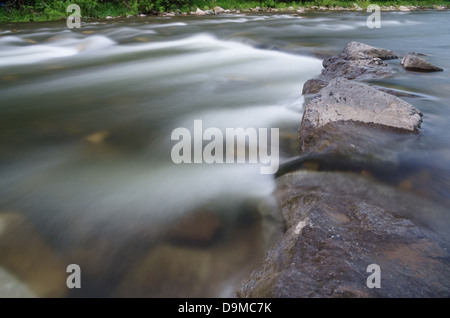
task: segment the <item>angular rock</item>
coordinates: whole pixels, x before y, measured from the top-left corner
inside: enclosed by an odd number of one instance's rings
[[[202,9],[196,8],[198,9],[194,12],[189,13],[192,15],[203,16],[207,15],[206,11],[200,10]]]
[[[445,220],[444,232],[449,223],[447,208],[385,185],[377,184],[366,178],[345,173],[302,172],[287,174],[278,180],[277,195],[288,229],[284,237],[270,250],[264,263],[245,280],[237,292],[238,297],[264,298],[271,297],[450,297],[450,260],[448,238],[433,230],[434,224]],[[366,284],[368,276],[367,267],[371,264],[379,264],[381,272],[381,288],[368,288]]]
[[[392,75],[391,69],[379,58],[359,58],[345,54],[341,54],[324,60],[323,63],[324,69],[322,70],[321,77],[329,80],[338,77],[343,77],[351,80],[356,79],[360,80],[369,79],[376,79],[388,77]]]
[[[443,71],[443,69],[434,65],[423,59],[417,56],[412,54],[408,54],[407,56],[403,57],[402,61],[401,59],[401,64],[405,69],[413,71],[428,72]]]
[[[379,48],[368,45],[363,43],[353,41],[348,43],[342,52],[354,57],[361,58],[379,58],[383,60],[393,59],[397,59],[398,55],[394,52],[383,48]]]
[[[398,160],[398,155],[408,144],[413,138],[407,134],[417,132],[422,120],[420,111],[408,103],[390,94],[378,90],[364,84],[351,81],[341,78],[335,78],[306,104],[301,125],[299,129],[299,145],[302,155],[313,153],[326,154],[376,164],[384,164],[395,165]]]
[[[37,296],[30,290],[28,286],[12,275],[7,271],[0,266],[0,298],[36,298]]]
[[[223,226],[221,219],[218,215],[208,211],[200,211],[193,215],[189,215],[179,220],[168,229],[166,236],[169,241],[178,242],[183,242],[183,244],[204,245],[212,243]]]
[[[322,89],[320,93],[306,105],[300,130],[303,138],[307,138],[307,131],[313,129],[317,129],[331,122],[352,121],[391,127],[411,132],[415,131],[420,127],[422,114],[418,110],[408,103],[394,96],[379,91],[364,84],[349,81],[343,78],[336,78],[331,81],[328,86]]]
[[[352,9],[358,11],[363,11],[363,10],[358,4],[354,3],[353,2]]]
[[[305,82],[305,83],[303,86],[302,95],[313,94],[314,94],[320,91],[321,89],[329,84],[329,81],[324,80],[326,79],[322,79],[316,78],[318,79],[311,79]]]

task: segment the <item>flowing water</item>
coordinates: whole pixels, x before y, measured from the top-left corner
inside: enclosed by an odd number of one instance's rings
[[[418,74],[404,71],[397,60],[389,61],[396,76],[374,83],[414,93],[419,97],[405,99],[425,113],[420,134],[402,150],[409,165],[417,169],[416,177],[422,196],[448,204],[450,183],[450,75],[450,35],[449,12],[382,13],[381,29],[369,29],[366,25],[367,13],[334,13],[301,15],[223,15],[211,17],[152,17],[94,21],[83,20],[80,29],[69,30],[64,22],[13,24],[0,24],[0,212],[9,217],[0,220],[0,236],[10,219],[16,220],[7,242],[0,243],[0,249],[14,255],[0,254],[0,265],[36,290],[59,296],[231,296],[235,287],[261,260],[267,247],[277,235],[268,235],[259,216],[261,211],[276,209],[271,193],[275,187],[275,177],[259,173],[258,164],[174,164],[171,159],[172,131],[181,126],[193,131],[194,119],[202,120],[203,128],[280,128],[280,143],[293,141],[302,116],[303,98],[300,91],[304,82],[320,73],[322,56],[339,53],[348,41],[359,41],[393,50],[401,56],[413,51],[428,54],[428,60],[446,70],[439,73]],[[65,285],[66,266],[79,263],[82,273],[82,289],[69,290]],[[287,149],[280,152],[280,162],[296,154]],[[48,282],[62,278],[64,287]],[[26,270],[13,265],[28,263]]]

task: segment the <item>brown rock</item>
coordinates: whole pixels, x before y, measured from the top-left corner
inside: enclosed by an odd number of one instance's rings
[[[303,87],[302,94],[303,95],[310,94],[314,94],[320,91],[321,89],[329,84],[329,82],[323,79],[311,79],[307,81],[306,81]]]
[[[338,78],[331,81],[329,85],[321,90],[305,107],[302,122],[299,129],[300,148],[302,152],[321,152],[332,149],[340,149],[345,152],[358,153],[376,154],[380,151],[384,153],[385,143],[393,139],[387,134],[383,134],[383,130],[402,132],[416,132],[420,126],[422,114],[410,104],[392,95],[381,92],[367,85],[346,80],[342,78]]]
[[[288,229],[284,237],[270,250],[264,263],[244,281],[237,293],[240,297],[450,297],[450,256],[448,252],[448,238],[443,234],[449,224],[447,209],[433,202],[426,201],[384,185],[374,183],[367,179],[344,173],[296,172],[278,179],[277,195]],[[366,270],[369,264],[378,264],[381,270],[381,288],[368,289],[366,282],[369,275]],[[444,223],[439,230],[435,231],[439,221]],[[437,221],[427,213],[438,214]]]
[[[322,71],[321,77],[330,80],[337,77],[341,77],[352,80],[356,79],[360,80],[369,79],[383,78],[391,76],[392,72],[385,62],[378,58],[362,59],[350,59],[345,55],[339,55],[328,59],[324,60],[323,64],[325,68]]]
[[[0,266],[0,298],[36,298],[37,296],[31,291],[29,287],[17,278],[12,275],[7,271]]]
[[[177,242],[181,242],[184,244],[210,244],[217,236],[222,226],[222,222],[219,216],[211,212],[202,211],[184,217],[180,220],[179,220],[167,230],[167,237],[169,241]]]
[[[69,274],[66,273],[66,269],[69,264],[64,262],[58,255],[56,255],[40,235],[34,226],[29,223],[21,214],[14,212],[2,212],[0,216],[0,266],[5,268],[12,274],[26,284],[33,293],[38,297],[64,297],[68,290],[66,280]]]
[[[135,263],[123,278],[113,293],[112,297],[230,297],[243,279],[261,262],[265,248],[262,224],[258,222],[242,227],[237,227],[226,236],[206,246],[198,246],[163,243],[143,252],[141,259]]]

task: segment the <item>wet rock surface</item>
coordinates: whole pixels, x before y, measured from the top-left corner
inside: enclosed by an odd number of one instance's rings
[[[269,252],[264,263],[247,278],[236,293],[240,297],[450,297],[450,256],[448,252],[448,240],[430,229],[438,223],[446,209],[435,203],[426,201],[384,185],[376,184],[360,176],[349,174],[332,172],[328,173],[303,171],[286,175],[278,179],[278,189],[276,194],[280,201],[280,207],[288,228],[284,237]],[[366,281],[370,274],[366,270],[370,264],[380,265],[381,275],[381,288],[367,288]]]
[[[205,246],[193,245],[191,240],[163,242],[142,251],[142,257],[136,260],[130,270],[125,274],[112,295],[114,297],[231,297],[235,289],[239,284],[263,258],[261,245],[264,241],[261,222],[254,222],[244,226],[238,226],[228,235]],[[246,240],[247,244],[242,244],[242,240]]]
[[[354,58],[345,54],[341,54],[324,60],[323,63],[324,68],[322,72],[322,77],[329,80],[330,79],[338,77],[343,77],[351,80],[356,79],[361,80],[365,79],[384,78],[392,75],[392,72],[386,63],[379,58],[369,58],[365,56],[361,58]]]
[[[304,87],[303,85],[302,93],[303,95],[308,94],[313,94],[318,92],[324,87],[328,85],[329,81],[325,80],[327,79],[321,79],[317,78],[315,79],[311,79],[305,82]]]
[[[400,129],[412,132],[417,130],[420,126],[422,113],[408,103],[392,95],[384,93],[363,84],[349,81],[343,78],[337,78],[331,81],[329,85],[322,89],[320,93],[306,105],[305,109],[300,133],[302,137],[307,138],[303,133],[306,129],[314,129],[319,128],[331,122],[344,121],[355,121],[370,124],[376,124]]]
[[[339,155],[369,161],[377,161],[391,164],[397,161],[397,153],[415,137],[407,134],[417,132],[422,122],[422,116],[421,112],[408,103],[397,97],[375,89],[367,85],[340,78],[336,78],[318,94],[306,104],[301,125],[299,129],[299,145],[301,153],[325,153],[331,155]]]
[[[38,297],[31,291],[29,287],[11,274],[0,266],[0,298],[34,298]]]
[[[206,211],[201,211],[193,215],[188,215],[182,218],[166,230],[166,234],[167,240],[175,243],[180,242],[187,244],[198,245],[207,245],[212,243],[217,237],[223,229],[223,223],[220,217],[216,214]]]
[[[324,59],[322,64],[324,68],[319,76],[306,82],[303,87],[302,94],[314,94],[318,92],[330,82],[333,78],[342,77],[351,80],[356,80],[379,79],[392,76],[392,69],[382,60],[395,59],[399,58],[396,53],[387,49],[374,47],[360,42],[351,42],[347,44],[342,53]]]

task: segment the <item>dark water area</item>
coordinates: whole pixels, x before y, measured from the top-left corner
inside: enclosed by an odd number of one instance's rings
[[[0,24],[0,252],[0,281],[17,277],[25,286],[12,279],[11,288],[20,295],[71,297],[220,297],[233,296],[235,286],[261,262],[267,248],[278,236],[277,230],[267,230],[268,223],[276,222],[275,177],[259,173],[259,164],[173,164],[171,132],[180,126],[194,131],[194,120],[202,120],[204,127],[279,128],[281,140],[290,145],[290,151],[280,151],[280,163],[295,157],[295,142],[304,102],[301,92],[304,82],[320,73],[322,57],[340,52],[349,41],[358,41],[392,50],[403,56],[410,52],[423,52],[429,61],[445,70],[438,73],[418,73],[405,71],[396,59],[388,62],[394,70],[394,77],[369,83],[413,93],[419,97],[403,98],[425,114],[420,133],[397,145],[399,168],[379,170],[377,177],[393,186],[437,202],[445,207],[450,206],[450,53],[450,12],[383,12],[380,30],[366,27],[367,13],[341,12],[311,13],[300,16],[286,15],[223,15],[211,17],[152,17],[82,22],[81,29],[69,30],[64,22],[13,24]],[[66,266],[77,263],[82,269],[82,289],[69,290],[66,286]],[[442,214],[437,222],[450,220],[450,216]]]

